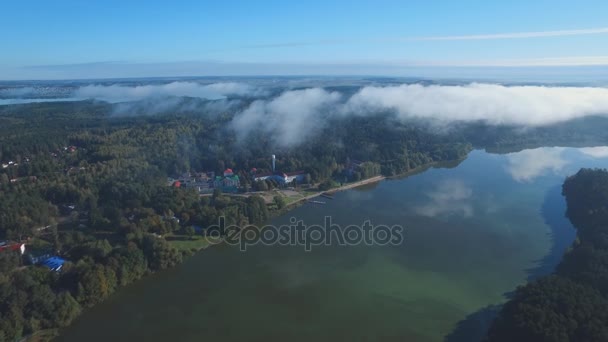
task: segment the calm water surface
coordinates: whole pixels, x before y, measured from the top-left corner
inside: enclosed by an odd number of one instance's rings
[[[345,226],[369,220],[374,224],[400,224],[406,228],[405,240],[400,246],[323,246],[306,253],[302,247],[274,247],[254,246],[244,253],[234,247],[218,246],[198,254],[176,268],[147,278],[119,291],[107,301],[87,312],[62,334],[60,341],[338,341],[473,341],[482,331],[486,308],[503,303],[508,293],[527,280],[552,271],[576,234],[564,215],[565,203],[560,191],[563,180],[581,167],[608,167],[608,147],[590,148],[542,148],[501,155],[475,151],[463,162],[453,168],[435,168],[407,178],[387,180],[374,185],[339,193],[324,205],[306,204],[274,220],[274,224],[288,224],[291,217],[302,219],[306,224],[321,223],[326,215],[331,215],[334,222]]]

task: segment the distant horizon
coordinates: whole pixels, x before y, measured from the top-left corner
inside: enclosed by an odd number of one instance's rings
[[[542,66],[512,67],[508,66],[498,67],[485,66],[479,67],[450,67],[446,66],[405,68],[409,73],[403,71],[391,73],[368,73],[364,74],[348,73],[271,73],[257,74],[253,73],[231,74],[178,74],[156,75],[152,74],[144,75],[110,75],[106,76],[98,75],[87,77],[41,78],[22,78],[0,79],[0,83],[33,82],[78,82],[143,80],[200,79],[276,78],[359,78],[386,78],[419,80],[426,79],[439,81],[443,80],[450,81],[511,82],[554,83],[581,83],[608,82],[608,65],[598,66]],[[419,72],[412,71],[414,69]]]

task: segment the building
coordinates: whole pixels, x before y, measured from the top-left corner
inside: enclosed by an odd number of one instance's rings
[[[298,183],[304,183],[307,173],[303,171],[295,171],[297,172],[286,173],[280,172],[260,174],[261,175],[254,175],[254,181],[274,180],[275,181],[282,185],[293,183],[294,179]]]
[[[3,243],[0,247],[0,252],[9,251],[19,251],[22,256],[25,252],[25,244],[21,243]]]
[[[181,187],[190,189],[194,189],[200,193],[211,193],[213,190],[213,185],[215,176],[215,172],[203,172],[199,173],[193,172],[188,172],[183,174],[176,179],[169,177],[167,180],[167,186]]]
[[[65,262],[65,260],[59,257],[55,256],[53,256],[43,261],[41,264],[42,265],[48,268],[53,271],[57,272],[61,270],[62,267]]]
[[[240,185],[240,181],[239,176],[232,173],[227,173],[231,175],[222,177],[217,175],[213,183],[214,188],[220,189],[224,192],[237,192]]]

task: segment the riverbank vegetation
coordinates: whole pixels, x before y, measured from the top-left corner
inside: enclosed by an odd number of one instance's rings
[[[567,201],[567,215],[577,230],[578,236],[574,244],[564,257],[554,274],[530,283],[517,289],[512,299],[506,303],[498,317],[490,328],[487,341],[553,341],[557,342],[578,341],[608,341],[608,170],[581,169],[577,174],[566,179],[562,189]]]

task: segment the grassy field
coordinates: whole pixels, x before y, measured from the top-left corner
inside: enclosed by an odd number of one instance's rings
[[[208,239],[204,236],[196,235],[191,238],[186,235],[174,234],[165,236],[165,239],[172,245],[179,250],[198,250],[205,249],[211,245]]]

